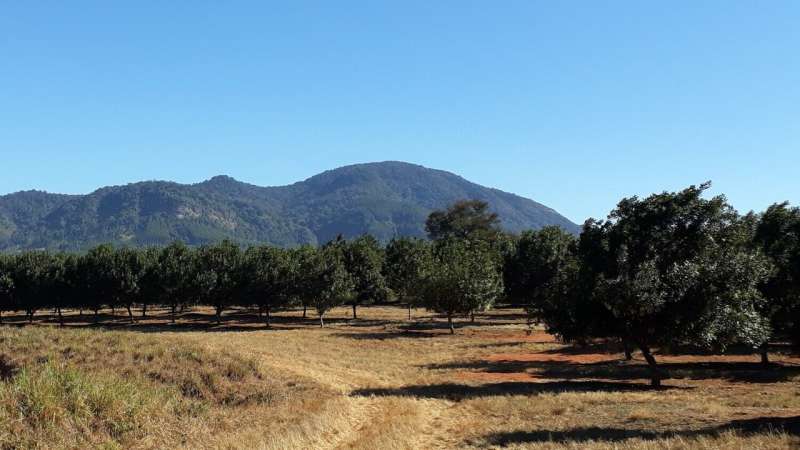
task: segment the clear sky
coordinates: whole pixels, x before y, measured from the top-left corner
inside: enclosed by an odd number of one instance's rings
[[[101,186],[158,178],[193,183],[221,173],[262,186],[296,182],[323,170],[358,162],[401,160],[455,172],[473,181],[533,198],[580,222],[588,216],[603,217],[622,196],[676,189],[708,180],[740,210],[759,210],[778,200],[800,201],[800,3],[796,1],[487,1],[303,2],[139,1],[32,1],[4,2],[0,11],[0,193],[35,188],[54,192],[87,193]]]

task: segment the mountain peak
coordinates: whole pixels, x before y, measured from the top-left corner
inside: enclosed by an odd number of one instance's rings
[[[239,181],[232,177],[227,175],[221,174],[222,175],[217,175],[203,182],[202,184],[230,184],[239,183]]]

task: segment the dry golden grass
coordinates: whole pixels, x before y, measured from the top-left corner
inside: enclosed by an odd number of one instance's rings
[[[245,311],[231,311],[221,326],[205,325],[211,311],[192,310],[174,325],[167,325],[162,312],[131,326],[121,314],[105,328],[83,327],[86,321],[71,314],[66,330],[44,325],[0,329],[0,354],[6,355],[3,391],[13,392],[23,371],[72,370],[86,381],[75,384],[86,398],[117,398],[105,408],[90,408],[91,413],[54,415],[63,433],[48,433],[42,418],[18,423],[0,415],[0,445],[75,447],[110,443],[121,447],[406,449],[410,448],[779,449],[800,447],[800,358],[776,353],[773,368],[760,369],[756,355],[708,356],[659,356],[674,376],[660,391],[649,388],[643,361],[621,362],[621,354],[600,345],[578,350],[558,343],[540,331],[528,332],[521,311],[505,309],[479,316],[476,324],[462,322],[455,336],[450,336],[439,318],[421,310],[414,311],[415,321],[406,321],[406,310],[389,307],[360,308],[358,321],[350,321],[348,308],[334,309],[322,330],[311,315],[304,321],[297,310],[278,314],[270,330]],[[3,394],[0,403],[7,410],[18,414],[20,398]],[[69,395],[55,403],[77,403]]]

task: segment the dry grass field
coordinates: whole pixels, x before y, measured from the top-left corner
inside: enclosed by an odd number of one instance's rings
[[[188,310],[174,326],[167,323],[165,312],[157,311],[131,325],[124,314],[102,317],[101,325],[92,325],[90,319],[71,312],[63,329],[47,316],[28,326],[22,316],[5,317],[0,335],[0,448],[282,448],[315,449],[497,448],[688,449],[771,449],[800,448],[800,357],[777,352],[769,369],[760,368],[757,355],[657,355],[672,376],[660,389],[649,388],[645,364],[639,356],[626,363],[618,349],[598,344],[579,348],[559,343],[540,330],[528,330],[521,310],[499,309],[477,317],[476,323],[463,322],[452,337],[439,317],[418,309],[410,322],[404,309],[391,307],[361,307],[358,320],[349,320],[349,308],[335,309],[321,329],[311,313],[305,321],[298,310],[279,313],[268,331],[250,311],[229,311],[221,325],[211,325],[211,310]]]

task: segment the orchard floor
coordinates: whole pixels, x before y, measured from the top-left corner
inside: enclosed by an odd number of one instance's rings
[[[298,310],[276,313],[268,330],[252,311],[227,311],[221,325],[213,325],[211,310],[197,309],[183,313],[176,324],[169,324],[166,310],[151,311],[149,317],[128,325],[126,311],[104,311],[99,325],[92,325],[90,316],[68,313],[66,327],[156,337],[161,343],[188,342],[210,353],[233,353],[255,361],[266,375],[316,387],[299,395],[314,396],[313,408],[282,414],[282,425],[262,429],[257,420],[228,431],[215,433],[214,440],[185,444],[190,447],[391,449],[428,448],[768,449],[800,448],[800,357],[776,349],[770,367],[762,369],[755,354],[656,356],[671,376],[659,390],[649,387],[647,366],[637,352],[633,361],[625,362],[618,349],[602,345],[576,347],[559,343],[541,330],[529,330],[522,310],[499,309],[477,316],[475,324],[459,319],[455,335],[450,335],[444,319],[421,309],[412,311],[413,319],[409,322],[406,309],[391,307],[360,307],[355,321],[349,308],[338,308],[326,316],[326,327],[320,328],[311,309],[304,320]],[[48,327],[59,333],[54,316],[35,319],[33,327]],[[21,316],[4,317],[4,323],[27,328]]]

